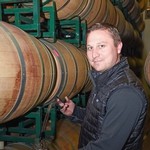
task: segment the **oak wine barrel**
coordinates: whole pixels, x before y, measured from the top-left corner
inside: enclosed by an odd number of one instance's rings
[[[6,121],[17,117],[25,113],[36,105],[41,103],[45,99],[48,94],[49,89],[53,86],[54,82],[55,74],[55,70],[53,64],[53,59],[49,51],[47,51],[46,47],[43,45],[35,38],[29,35],[20,29],[14,26],[4,22],[0,22],[0,66],[1,70],[0,75],[0,81],[1,85],[0,90],[0,100],[1,104],[0,109],[0,122]],[[51,69],[50,72],[47,68]]]
[[[78,16],[82,19],[80,20],[86,20],[87,22],[88,27],[92,26],[93,24],[97,22],[101,22],[103,19],[104,18],[107,7],[107,1],[101,0],[75,0],[77,1],[71,0],[55,0],[56,6],[57,15],[59,20],[66,19],[70,19],[75,17]],[[49,14],[45,13],[45,18],[50,18]],[[52,4],[52,2],[50,2],[45,5],[46,6],[51,6]]]
[[[86,82],[89,82],[88,77],[88,70],[90,69],[87,64],[88,63],[85,59],[85,55],[82,54],[81,51],[71,44],[59,40],[55,43],[50,43],[49,39],[45,40],[39,40],[32,36],[26,33],[20,29],[10,24],[0,21],[0,65],[1,69],[0,76],[0,81],[1,85],[0,90],[0,100],[1,104],[0,109],[0,123],[3,123],[25,114],[27,112],[38,105],[45,103],[48,103],[56,97],[56,94],[62,98],[68,96],[71,98],[80,92],[85,88]]]
[[[49,43],[49,39],[41,39],[41,41],[52,53],[56,63],[56,68],[60,68],[58,69],[57,70],[57,77],[55,78],[59,79],[55,87],[54,88],[53,92],[48,99],[52,99],[55,95],[57,95],[61,98],[64,98],[65,96],[69,96],[70,98],[74,96],[81,91],[86,83],[86,81],[88,74],[88,70],[85,60],[84,55],[74,46],[73,45],[60,40],[56,40],[58,41],[55,43]]]

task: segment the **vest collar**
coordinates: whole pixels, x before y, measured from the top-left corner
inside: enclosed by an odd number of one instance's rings
[[[127,57],[121,57],[121,60],[111,68],[103,72],[100,72],[93,69],[92,71],[91,69],[90,76],[95,87],[96,86],[102,86],[106,84],[112,77],[112,80],[114,76],[115,77],[118,73],[126,68],[129,68],[128,61],[127,62]]]

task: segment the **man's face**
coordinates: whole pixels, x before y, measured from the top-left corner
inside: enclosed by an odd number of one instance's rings
[[[110,68],[116,64],[120,59],[120,55],[119,54],[121,53],[122,43],[120,42],[116,48],[114,45],[114,41],[111,36],[109,32],[105,30],[95,30],[90,33],[87,38],[87,57],[91,66],[96,70],[99,71],[104,71]]]

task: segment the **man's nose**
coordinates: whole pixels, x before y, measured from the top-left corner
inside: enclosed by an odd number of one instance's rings
[[[95,58],[99,56],[100,55],[98,49],[96,48],[94,48],[92,52],[92,57]]]

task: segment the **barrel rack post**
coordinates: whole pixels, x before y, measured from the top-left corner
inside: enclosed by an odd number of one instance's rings
[[[87,99],[88,93],[80,93],[76,95],[73,99],[73,100],[76,104],[77,105],[81,106],[82,107],[86,107]]]
[[[57,36],[58,38],[63,40],[69,43],[73,44],[78,47],[80,47],[82,43],[84,46],[86,42],[86,35],[87,25],[86,21],[81,22],[80,17],[76,17],[68,20],[67,19],[65,20],[60,20],[58,24],[58,28],[59,26]]]
[[[49,37],[53,39],[53,42],[56,41],[56,36],[55,38],[56,32],[55,34],[56,16],[56,6],[54,2],[52,4],[54,5],[50,6],[41,6],[39,0],[1,0],[0,5],[0,20],[7,22],[14,25],[20,28],[30,34],[38,38],[41,37]],[[41,14],[44,13],[49,13],[49,15],[52,16],[48,19],[41,21]],[[31,2],[33,4],[29,7],[22,7],[22,4],[27,2]],[[7,8],[4,7],[6,3],[9,3],[13,5],[13,7]],[[9,19],[5,19],[9,16],[14,17],[14,21],[10,22],[9,21]]]
[[[41,134],[43,122],[43,118],[47,110],[47,107],[42,107],[40,106],[36,108],[28,113],[24,116],[16,119],[7,123],[0,125],[0,141],[9,142],[23,142],[29,144],[33,144],[41,141],[39,140],[47,137],[53,139],[55,136],[56,116],[56,110],[55,106],[51,108],[51,110],[49,115],[49,119],[48,128],[50,129],[47,129],[42,133]]]

